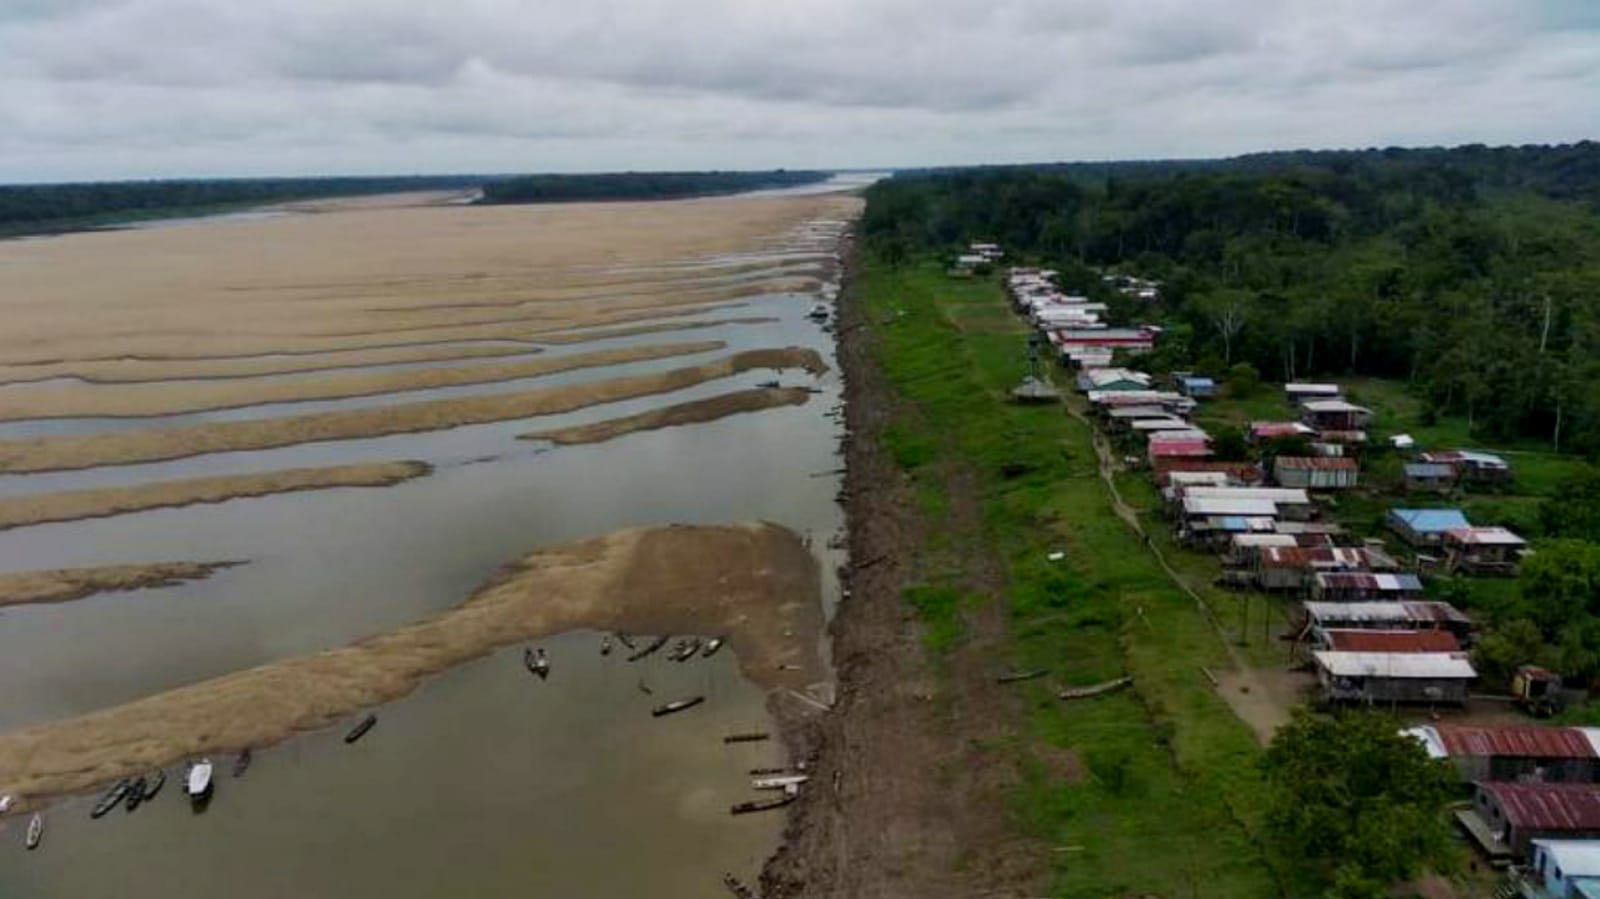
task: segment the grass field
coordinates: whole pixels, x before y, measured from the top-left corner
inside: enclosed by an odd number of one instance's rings
[[[1263,788],[1256,766],[1260,751],[1250,732],[1216,695],[1199,670],[1227,666],[1226,647],[1191,599],[1173,585],[1128,527],[1115,516],[1098,470],[1089,428],[1058,407],[1018,407],[1005,398],[1025,372],[1025,333],[994,281],[950,281],[932,266],[892,268],[868,261],[856,286],[877,336],[878,361],[904,401],[889,438],[890,452],[913,481],[921,510],[935,526],[947,512],[944,483],[953,466],[977,473],[982,506],[982,540],[1004,561],[1007,589],[1003,599],[970,596],[962,581],[963,536],[934,538],[919,562],[928,582],[905,597],[923,618],[929,651],[938,654],[963,638],[962,616],[974,603],[1004,601],[1011,625],[1005,665],[1049,668],[1051,677],[1016,685],[1028,699],[1027,736],[1004,748],[1023,775],[1011,802],[1016,824],[1053,847],[1055,897],[1145,896],[1248,897],[1283,895],[1286,876],[1261,843]],[[1051,686],[1096,683],[1130,674],[1135,689],[1071,703],[1056,699]],[[1130,502],[1145,507],[1153,495],[1137,493],[1129,482]],[[1060,550],[1066,559],[1052,564],[1046,554]]]

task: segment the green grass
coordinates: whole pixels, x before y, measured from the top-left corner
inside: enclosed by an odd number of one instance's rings
[[[948,280],[933,266],[893,269],[868,262],[856,287],[876,333],[878,360],[903,402],[887,443],[921,490],[957,467],[977,473],[982,505],[982,533],[936,540],[922,561],[925,584],[907,592],[906,600],[918,610],[932,652],[946,650],[962,639],[961,612],[971,602],[1005,602],[1011,633],[1001,665],[1050,668],[1052,677],[1016,685],[1028,707],[1026,726],[1007,752],[1020,777],[1009,804],[1017,826],[1060,851],[1052,853],[1054,897],[1144,896],[1250,897],[1282,894],[1260,843],[1263,785],[1256,770],[1259,746],[1199,673],[1200,666],[1226,666],[1225,647],[1190,599],[1170,582],[1128,527],[1114,516],[1097,470],[1089,429],[1058,407],[1019,407],[1005,400],[1026,369],[1023,331],[993,280]],[[980,539],[1005,563],[1006,596],[970,599],[955,540]],[[1125,675],[1134,677],[1135,689],[1069,704],[1054,698],[1051,684],[1086,685]],[[1060,563],[1045,558],[1056,549],[1067,555]],[[1063,757],[1077,760],[1075,765],[1050,764]],[[1129,497],[1143,507],[1151,495]]]

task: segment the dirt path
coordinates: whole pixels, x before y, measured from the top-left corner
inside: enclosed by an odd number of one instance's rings
[[[1098,461],[1099,474],[1107,488],[1115,514],[1138,535],[1171,581],[1194,600],[1205,619],[1209,622],[1228,657],[1232,670],[1213,678],[1218,694],[1253,731],[1262,745],[1267,745],[1278,728],[1290,720],[1291,707],[1276,696],[1235,646],[1209,604],[1170,564],[1161,550],[1150,539],[1139,520],[1137,511],[1125,502],[1115,484],[1115,458],[1103,434],[1081,410],[1069,402],[1067,408],[1070,414],[1090,429]]]

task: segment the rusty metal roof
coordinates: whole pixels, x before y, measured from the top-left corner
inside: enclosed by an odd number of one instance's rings
[[[1260,556],[1260,564],[1264,567],[1303,568],[1331,568],[1366,569],[1370,555],[1362,548],[1342,548],[1323,545],[1310,547],[1270,547],[1263,550]]]
[[[1283,468],[1340,470],[1358,470],[1359,466],[1356,459],[1345,457],[1276,457],[1275,466]]]
[[[1445,533],[1445,541],[1467,545],[1490,545],[1525,546],[1527,542],[1505,527],[1465,527],[1451,529]]]
[[[1393,630],[1329,629],[1322,632],[1327,639],[1331,648],[1340,651],[1407,653],[1454,652],[1460,649],[1459,643],[1453,634],[1444,630]]]
[[[1596,758],[1593,746],[1582,732],[1572,728],[1525,726],[1481,727],[1441,725],[1436,726],[1441,741],[1450,755],[1466,755],[1575,759]]]
[[[1567,783],[1479,783],[1479,787],[1498,801],[1509,822],[1521,828],[1552,832],[1573,831],[1600,831],[1600,785]]]

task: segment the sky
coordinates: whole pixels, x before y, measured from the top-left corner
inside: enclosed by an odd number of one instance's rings
[[[444,0],[0,0],[0,182],[166,177],[324,174],[883,167],[1100,159],[1206,157],[1267,149],[1563,142],[1600,137],[1600,0]]]

